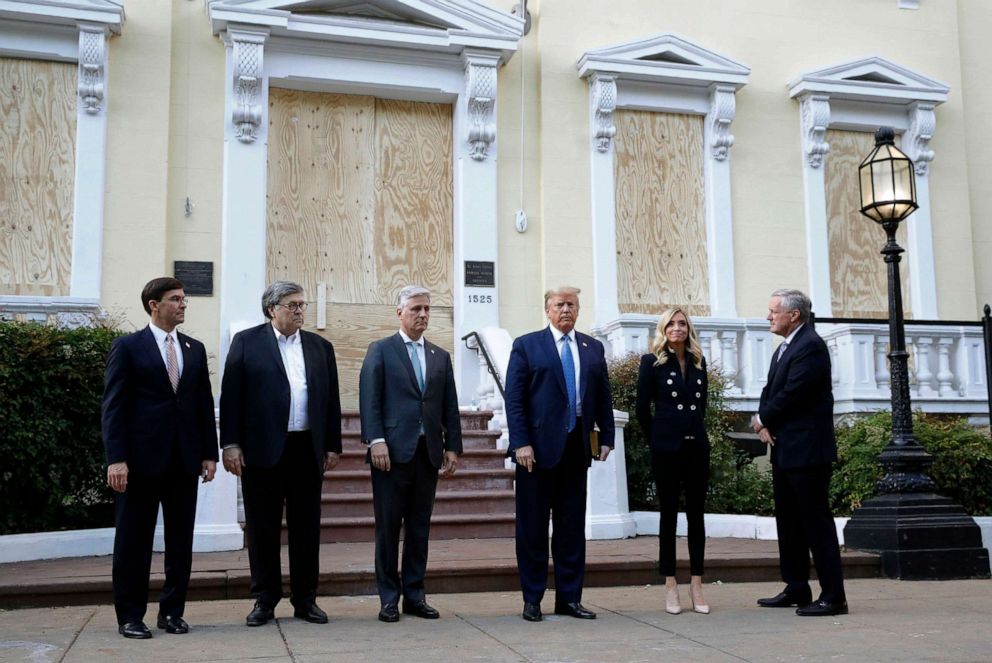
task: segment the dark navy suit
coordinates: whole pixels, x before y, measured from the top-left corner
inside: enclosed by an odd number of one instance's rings
[[[829,487],[833,463],[837,457],[834,430],[831,368],[829,351],[825,343],[807,323],[799,329],[780,358],[776,352],[771,364],[766,385],[762,391],[759,408],[761,422],[776,440],[771,452],[775,504],[781,572],[790,594],[801,595],[808,591],[810,550],[813,556],[822,591],[820,598],[832,603],[846,601],[837,535],[829,503]]]
[[[165,529],[165,580],[160,599],[160,614],[182,617],[190,574],[198,477],[204,460],[218,460],[214,406],[204,345],[189,336],[176,332],[177,350],[183,354],[183,368],[177,391],[173,390],[162,354],[151,330],[147,328],[114,341],[107,361],[102,409],[102,432],[108,465],[125,461],[129,467],[126,491],[117,495],[116,527],[113,568],[114,601],[119,624],[142,621],[147,608],[148,589],[154,531],[161,502]]]
[[[560,356],[550,327],[517,338],[513,344],[507,372],[505,399],[510,441],[508,453],[524,446],[533,446],[535,467],[531,474],[519,464],[516,471],[516,546],[524,603],[539,603],[546,589],[548,565],[548,526],[550,517],[553,523],[552,549],[557,604],[580,602],[584,575],[585,543],[586,474],[591,461],[590,432],[597,424],[601,446],[614,446],[614,420],[603,344],[589,336],[576,332],[575,341],[579,356],[578,398],[581,403],[581,416],[571,434],[567,432],[569,413],[566,384]]]

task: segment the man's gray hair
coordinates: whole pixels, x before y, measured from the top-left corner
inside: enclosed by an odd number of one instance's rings
[[[797,310],[800,314],[800,321],[804,323],[810,319],[811,307],[811,300],[801,290],[784,288],[773,291],[771,296],[780,298],[780,306],[785,310]]]
[[[544,295],[544,309],[547,311],[551,298],[557,295],[573,295],[577,298],[581,291],[579,288],[563,285],[546,291]]]
[[[273,318],[268,310],[278,304],[284,297],[304,292],[303,287],[297,283],[289,281],[275,281],[267,286],[262,294],[261,303],[264,316],[268,319]]]
[[[427,297],[429,303],[430,302],[431,294],[428,289],[418,285],[408,285],[401,290],[398,296],[397,304],[397,308],[404,308],[410,299],[417,297],[423,296]]]

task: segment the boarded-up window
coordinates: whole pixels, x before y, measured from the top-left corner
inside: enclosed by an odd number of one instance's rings
[[[886,240],[885,232],[880,226],[860,213],[860,199],[858,166],[874,147],[874,138],[871,133],[829,129],[826,136],[831,148],[825,160],[825,181],[832,303],[833,315],[839,317],[888,318],[887,266],[883,261],[880,251]],[[910,317],[908,264],[905,259],[900,264],[905,314]],[[897,230],[897,242],[905,249],[907,236],[906,223],[914,222],[910,216]]]
[[[615,193],[617,240],[618,297],[620,313],[658,314],[671,305],[687,306],[692,315],[709,315],[703,174],[703,120],[702,116],[634,111],[618,111],[616,115],[615,164]]]
[[[357,407],[358,374],[368,343],[398,330],[395,300],[401,288],[413,282],[432,290],[432,313],[427,339],[451,351],[453,344],[452,273],[453,247],[451,105],[377,99],[373,97],[294,91],[274,88],[270,90],[268,186],[267,278],[294,280],[304,286],[308,300],[314,301],[319,282],[327,284],[327,329],[319,332],[335,344],[341,378],[341,400],[346,407]],[[316,306],[308,311],[307,328],[315,331]]]
[[[14,295],[55,296],[68,295],[70,282],[74,169],[75,160],[76,66],[71,64],[0,58],[0,294]]]

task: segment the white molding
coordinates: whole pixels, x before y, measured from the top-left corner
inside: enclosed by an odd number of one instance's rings
[[[588,51],[581,56],[576,65],[580,77],[587,79],[590,92],[589,112],[591,181],[596,326],[619,317],[617,284],[616,245],[615,183],[613,141],[616,131],[613,114],[617,108],[624,109],[704,115],[704,175],[709,303],[712,316],[736,317],[736,306],[730,161],[734,137],[730,130],[736,111],[736,91],[746,83],[750,70],[747,66],[673,34],[663,34],[648,38]]]
[[[263,80],[264,46],[269,31],[261,30],[233,30],[228,33],[232,51],[234,107],[232,113],[231,120],[235,127],[235,134],[238,140],[244,143],[250,143],[254,141],[262,121],[262,108],[259,102]]]
[[[467,97],[469,121],[465,138],[471,147],[470,157],[478,162],[487,159],[489,148],[496,138],[495,110],[497,89],[497,67],[499,63],[499,57],[485,52],[469,51],[462,54],[465,70],[465,89]]]
[[[828,317],[833,314],[824,173],[822,166],[831,149],[824,136],[828,128],[874,132],[879,126],[888,125],[901,133],[902,149],[914,160],[919,208],[906,222],[908,226],[907,258],[912,311],[920,318],[937,319],[936,283],[928,174],[935,153],[929,146],[936,128],[935,108],[947,100],[950,89],[946,84],[878,56],[869,56],[799,75],[788,83],[790,97],[799,100],[803,172],[809,293],[818,315]]]
[[[125,16],[123,0],[0,0],[0,19],[11,19],[35,25],[39,24],[73,26],[80,22],[105,25],[113,34],[121,34]]]

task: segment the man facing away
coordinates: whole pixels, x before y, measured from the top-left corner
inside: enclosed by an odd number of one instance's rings
[[[218,455],[214,406],[204,345],[175,329],[184,322],[187,302],[182,282],[165,276],[147,282],[141,294],[142,307],[150,317],[148,327],[115,340],[108,356],[102,405],[102,433],[106,451],[108,485],[117,492],[116,523],[113,562],[113,594],[120,634],[127,638],[146,639],[153,636],[143,621],[147,606],[152,548],[159,507],[162,506],[165,540],[165,580],[160,596],[157,626],[170,634],[186,634],[189,628],[183,617],[191,569],[198,475],[206,483],[214,478]]]
[[[598,425],[600,445],[599,460],[606,460],[614,444],[613,411],[603,344],[574,330],[579,310],[578,288],[562,287],[546,292],[543,305],[550,326],[517,338],[513,344],[507,372],[505,403],[510,439],[508,451],[516,461],[516,550],[524,603],[522,618],[530,622],[543,620],[540,604],[547,585],[549,517],[553,523],[552,548],[556,590],[555,613],[590,620],[597,615],[581,605],[585,558],[586,477],[592,458],[589,433]]]
[[[375,522],[375,569],[381,608],[378,617],[383,622],[399,621],[398,603],[402,596],[403,613],[436,620],[440,614],[426,602],[424,584],[426,572],[430,524],[439,472],[446,477],[454,475],[462,449],[461,428],[452,362],[448,353],[423,337],[429,323],[431,298],[428,289],[410,284],[400,292],[396,310],[400,328],[397,333],[370,344],[360,373],[360,409],[362,437],[369,446],[367,461],[371,466]],[[400,529],[403,533],[402,571],[398,573]]]
[[[786,586],[777,596],[757,600],[761,607],[798,607],[796,613],[801,616],[828,616],[848,613],[836,528],[829,504],[829,487],[833,463],[837,457],[834,430],[831,367],[828,347],[809,323],[812,302],[799,290],[781,289],[771,293],[768,318],[771,332],[785,338],[774,353],[752,426],[762,441],[771,446],[772,476],[781,573]],[[813,602],[809,581],[809,561],[811,551],[822,592]]]
[[[302,286],[286,280],[269,284],[262,296],[262,311],[268,321],[234,336],[226,361],[220,403],[221,444],[225,469],[241,477],[253,595],[257,601],[246,619],[247,626],[262,626],[274,617],[274,608],[282,598],[281,535],[284,505],[288,535],[291,596],[295,617],[312,623],[327,624],[327,614],[316,605],[319,564],[321,493],[324,471],[336,467],[341,449],[341,412],[335,354],[331,343],[315,334],[302,330],[306,305]]]

